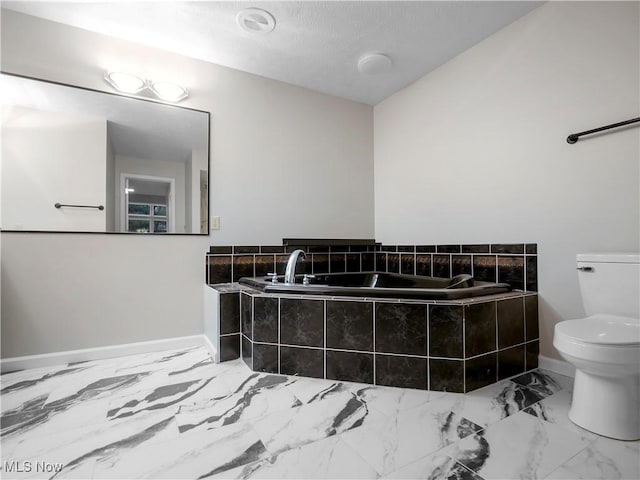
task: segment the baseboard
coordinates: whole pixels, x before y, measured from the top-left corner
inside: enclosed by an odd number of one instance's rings
[[[575,377],[575,368],[569,363],[565,361],[539,355],[538,364],[539,368],[563,375],[571,377]]]
[[[217,350],[207,335],[202,335],[203,339],[204,347],[207,349],[214,360],[215,363],[219,363],[219,355]]]
[[[0,360],[0,369],[2,373],[20,370],[52,366],[76,362],[96,360],[166,350],[184,348],[195,346],[204,346],[211,351],[213,346],[209,347],[211,342],[205,341],[205,335],[187,336],[141,342],[100,347],[35,355],[6,358]]]

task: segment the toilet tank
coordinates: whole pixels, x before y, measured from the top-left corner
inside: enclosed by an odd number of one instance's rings
[[[580,254],[576,256],[580,288],[586,313],[590,315],[604,313],[640,318],[640,253],[591,253],[589,254]]]

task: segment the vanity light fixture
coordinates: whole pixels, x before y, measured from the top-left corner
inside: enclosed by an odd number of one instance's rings
[[[150,86],[151,91],[157,96],[162,99],[168,101],[173,102],[177,102],[182,100],[188,96],[188,92],[187,89],[179,85],[168,82],[160,81],[158,82],[152,82]]]
[[[150,90],[156,96],[162,100],[170,102],[178,102],[188,97],[188,92],[186,88],[174,83],[163,81],[155,81],[145,80],[136,75],[124,72],[119,72],[109,71],[104,78],[117,91],[129,94],[136,94],[146,89]]]
[[[105,76],[105,80],[114,88],[119,91],[126,93],[134,94],[143,90],[147,85],[143,79],[135,75],[124,72],[108,72]]]

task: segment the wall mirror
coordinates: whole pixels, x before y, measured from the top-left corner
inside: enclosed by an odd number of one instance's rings
[[[209,113],[162,103],[2,73],[0,77],[1,133],[1,207],[0,226],[3,231],[62,232],[98,232],[140,234],[209,234]]]

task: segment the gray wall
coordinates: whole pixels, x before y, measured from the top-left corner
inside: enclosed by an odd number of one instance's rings
[[[12,12],[2,11],[1,70],[103,90],[111,89],[102,79],[107,69],[125,69],[152,78],[163,78],[163,72],[179,72],[192,95],[182,105],[211,112],[211,215],[220,215],[222,229],[209,237],[148,237],[111,235],[29,234],[2,233],[2,357],[13,357],[202,333],[202,285],[204,281],[204,255],[210,244],[243,244],[276,243],[286,236],[372,237],[373,233],[373,119],[371,107],[207,63]]]
[[[582,139],[573,146],[564,141],[569,134],[636,117],[640,103],[640,2],[548,2],[375,107],[375,165],[376,239],[393,245],[428,240],[432,243],[482,243],[537,242],[541,316],[541,354],[558,357],[552,346],[553,329],[557,321],[584,316],[574,262],[576,253],[594,251],[639,251],[640,128]]]

